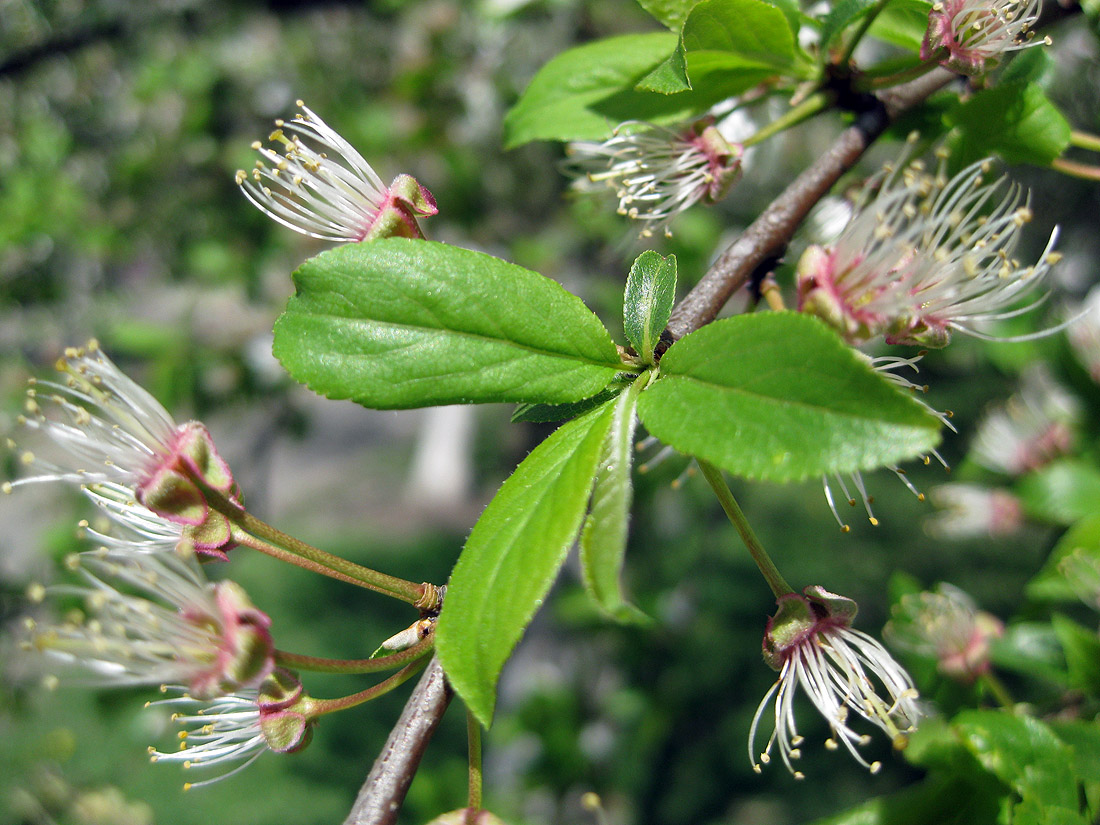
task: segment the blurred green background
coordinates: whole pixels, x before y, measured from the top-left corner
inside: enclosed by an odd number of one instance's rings
[[[548,429],[507,423],[510,409],[382,413],[316,398],[287,380],[270,356],[270,327],[291,290],[289,272],[323,245],[281,228],[250,206],[233,183],[234,170],[253,164],[250,146],[301,98],[368,158],[385,180],[408,171],[435,193],[441,215],[424,223],[429,237],[488,251],[560,280],[619,332],[623,278],[640,246],[608,203],[569,197],[560,146],[537,143],[505,154],[500,148],[500,119],[539,66],[570,44],[656,25],[629,0],[426,0],[422,2],[216,2],[212,0],[0,0],[0,435],[12,433],[26,377],[47,369],[63,347],[93,336],[178,417],[203,417],[259,516],[321,547],[410,579],[443,583],[470,527],[498,484]],[[631,593],[656,624],[645,630],[613,626],[593,612],[570,565],[505,672],[497,724],[487,737],[486,804],[510,823],[596,823],[579,798],[595,790],[611,823],[774,823],[807,821],[901,786],[917,775],[879,741],[868,752],[887,764],[877,778],[818,746],[828,731],[807,706],[799,718],[808,740],[801,784],[776,765],[757,777],[747,759],[746,736],[755,706],[773,679],[758,649],[773,600],[700,480],[672,488],[685,463],[674,457],[640,478],[626,575]],[[320,724],[313,745],[294,757],[266,756],[237,777],[185,794],[177,767],[149,765],[145,746],[172,741],[168,720],[141,708],[149,693],[40,689],[15,643],[27,584],[56,579],[55,562],[80,546],[72,526],[85,512],[73,491],[26,489],[0,500],[0,614],[7,628],[0,649],[0,823],[331,823],[341,821],[408,693],[404,690]],[[785,487],[735,484],[744,509],[794,586],[819,584],[860,601],[859,627],[877,636],[888,614],[890,576],[901,570],[927,585],[946,578],[972,593],[985,609],[1007,618],[1058,534],[1055,526],[1032,525],[1009,541],[934,542],[922,528],[931,511],[885,471],[868,476],[881,525],[873,528],[853,510],[851,534],[839,532],[816,482]],[[379,597],[242,554],[226,569],[272,617],[279,647],[316,655],[364,657],[412,617]],[[961,467],[974,425],[988,402],[1007,398],[1026,364],[1045,359],[1090,405],[1081,441],[1094,450],[1099,392],[1057,337],[1030,344],[991,346],[963,340],[922,363],[930,404],[953,410],[960,435],[947,434],[942,453]],[[732,197],[717,208],[684,214],[658,249],[678,255],[682,293],[700,276],[720,243],[730,240],[827,142],[840,123],[826,118],[759,148]],[[1097,278],[1096,188],[1033,170],[1016,170],[1034,189],[1033,259],[1054,223],[1062,223],[1063,294],[1078,299]],[[456,702],[430,749],[400,821],[418,824],[465,803],[465,721]],[[1100,131],[1096,37],[1067,29],[1057,51],[1051,92],[1087,130]],[[317,677],[306,682],[314,696],[338,696],[363,686],[351,677]],[[922,490],[946,480],[936,464],[910,473]]]

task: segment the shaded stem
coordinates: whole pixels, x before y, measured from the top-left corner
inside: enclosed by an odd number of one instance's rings
[[[1100,181],[1100,167],[1063,159],[1056,159],[1051,164],[1052,168],[1070,176],[1082,179],[1096,181]]]
[[[380,672],[398,667],[418,659],[434,647],[434,635],[430,635],[406,649],[386,656],[368,659],[336,659],[301,655],[279,650],[275,650],[275,660],[277,664],[297,670],[320,672],[350,674],[360,674]]]
[[[833,103],[834,97],[824,92],[816,92],[790,109],[780,117],[772,121],[744,141],[742,145],[746,147],[759,143],[780,132],[795,126],[824,110]]]
[[[849,40],[843,53],[836,62],[837,66],[847,67],[851,61],[855,50],[879,14],[884,10],[891,0],[879,0],[865,16]]]
[[[473,714],[467,709],[467,724],[469,759],[468,820],[471,820],[482,807],[482,761],[481,726]]]
[[[856,83],[855,87],[860,90],[866,91],[882,89],[899,85],[921,77],[936,69],[938,64],[934,62],[922,62],[892,74],[876,77],[870,77]]]
[[[453,696],[453,691],[447,682],[437,657],[433,657],[412,693],[401,715],[362,786],[344,825],[393,825],[429,741]]]
[[[1070,141],[1071,145],[1090,150],[1100,152],[1100,136],[1093,135],[1079,130],[1072,130],[1070,136]]]
[[[424,583],[417,584],[373,570],[314,547],[267,524],[207,485],[202,484],[207,503],[258,542],[241,542],[252,548],[305,568],[391,596],[423,609],[434,609],[437,604],[425,605],[425,601],[431,599],[432,586]],[[312,563],[308,565],[286,558],[287,553]],[[272,548],[283,552],[271,552]]]
[[[334,699],[321,699],[309,698],[308,703],[309,715],[312,717],[350,708],[379,697],[398,687],[422,669],[426,663],[421,660],[417,660],[383,681],[367,689],[351,695]]]
[[[795,592],[782,576],[755,535],[724,479],[720,470],[709,463],[696,457],[698,463],[704,476],[714,491],[730,521],[737,531],[763,576],[777,598],[790,594]]]
[[[980,677],[984,686],[987,688],[1001,707],[1007,710],[1013,710],[1016,704],[1011,695],[1003,683],[996,675],[991,672],[986,672]]]

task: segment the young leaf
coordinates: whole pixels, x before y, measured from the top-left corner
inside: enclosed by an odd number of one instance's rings
[[[570,49],[556,56],[539,70],[517,103],[507,115],[504,122],[506,148],[513,148],[529,141],[543,139],[569,140],[574,139],[599,139],[607,136],[620,120],[615,122],[590,107],[616,93],[632,89],[639,79],[667,58],[677,46],[678,38],[669,31],[609,38]]]
[[[436,647],[450,682],[482,725],[488,726],[492,718],[499,672],[548,591],[580,529],[604,443],[616,408],[610,403],[565,424],[538,446],[503,484],[474,527],[452,573],[436,633]]]
[[[1089,516],[1100,515],[1100,471],[1089,462],[1068,458],[1053,462],[1040,470],[1024,477],[1018,484],[1015,491],[1021,499],[1028,514],[1033,517],[1067,525]]]
[[[632,498],[631,470],[634,448],[633,443],[638,396],[648,376],[642,374],[620,396],[613,406],[611,424],[601,452],[590,511],[581,534],[580,552],[583,580],[588,593],[602,610],[621,621],[647,621],[646,617],[623,597],[620,581],[628,534],[628,524]]]
[[[1040,572],[1027,584],[1026,593],[1030,599],[1049,601],[1079,601],[1078,591],[1063,569],[1063,562],[1068,556],[1077,553],[1100,562],[1100,514],[1085,518],[1073,525],[1058,541]]]
[[[773,312],[719,320],[683,338],[667,351],[660,362],[661,376],[641,397],[638,412],[650,433],[681,452],[700,457],[740,476],[777,481],[795,480],[824,474],[872,469],[925,453],[939,441],[939,421],[916,401],[891,386],[848,346],[816,319],[792,312]]]
[[[306,261],[294,275],[297,292],[275,326],[274,353],[294,378],[326,397],[352,400],[375,409],[398,409],[450,403],[515,402],[566,403],[596,394],[623,368],[609,333],[583,303],[550,279],[488,255],[434,242],[394,238],[338,247]]]
[[[957,142],[963,158],[979,158],[995,152],[1008,163],[1028,163],[1045,167],[1062,154],[1069,145],[1071,128],[1065,118],[1037,83],[1013,83],[996,86],[978,93],[948,116],[948,122],[959,130]]]
[[[675,298],[676,279],[677,275],[675,255],[671,255],[666,258],[651,250],[642,253],[635,261],[630,270],[624,296],[624,327],[626,336],[644,363],[654,364],[654,349],[670,317]]]
[[[875,4],[875,0],[841,0],[835,3],[822,21],[820,35],[820,43],[823,59],[827,59],[828,49],[834,38],[850,25],[865,15]]]
[[[639,4],[662,24],[674,31],[679,31],[692,6],[698,1],[696,0],[638,0]]]
[[[795,57],[795,39],[786,15],[775,6],[762,0],[703,0],[693,7],[684,23],[682,34],[682,43],[688,55],[688,73],[694,82],[696,65],[705,55],[708,63],[727,65],[731,68],[754,65],[781,70],[790,67]]]
[[[686,55],[681,42],[669,57],[641,79],[635,86],[636,91],[650,91],[668,95],[691,90],[692,84],[687,73]]]
[[[1070,686],[1087,694],[1096,695],[1100,690],[1100,640],[1095,631],[1083,627],[1067,617],[1055,613],[1052,617],[1052,625],[1064,652],[1070,681]]]
[[[960,713],[953,721],[963,743],[986,769],[1025,798],[1041,800],[1044,805],[1056,806],[1076,811],[1078,802],[1071,750],[1043,723],[1031,717],[1014,715],[1008,712],[976,710]]]
[[[932,4],[929,0],[892,0],[875,19],[868,33],[872,36],[917,54],[929,24],[929,14]]]
[[[608,137],[618,125],[626,121],[643,121],[662,124],[698,117],[716,103],[748,89],[773,73],[756,62],[739,61],[732,71],[713,71],[703,65],[698,72],[692,67],[692,90],[670,95],[671,87],[657,91],[635,88],[676,50],[680,39],[670,31],[620,36],[585,44],[559,54],[541,68],[505,119],[506,148],[512,148],[534,140],[599,140]],[[658,72],[657,85],[673,81]]]

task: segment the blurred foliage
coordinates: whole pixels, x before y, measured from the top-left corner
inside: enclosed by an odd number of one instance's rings
[[[24,377],[50,363],[63,346],[94,335],[177,415],[220,415],[238,477],[258,513],[326,548],[410,579],[443,582],[481,504],[547,427],[503,424],[508,411],[479,410],[473,504],[455,518],[408,505],[401,493],[416,418],[364,414],[345,434],[270,361],[270,326],[291,290],[288,274],[320,245],[275,225],[251,207],[233,186],[233,171],[251,163],[249,145],[302,98],[370,159],[384,179],[408,171],[433,190],[441,214],[424,225],[430,237],[483,249],[558,279],[607,319],[617,318],[632,247],[629,228],[605,205],[567,195],[559,147],[536,143],[505,154],[501,148],[501,118],[537,69],[564,48],[599,36],[652,30],[653,22],[628,0],[386,0],[379,3],[181,0],[0,0],[0,385],[7,433],[17,411]],[[759,644],[772,599],[702,482],[671,488],[684,463],[671,458],[639,479],[627,566],[628,591],[656,622],[650,630],[611,625],[597,615],[573,574],[560,583],[505,672],[497,724],[487,738],[487,803],[509,823],[593,822],[579,801],[587,790],[599,793],[611,823],[746,823],[811,821],[903,787],[925,770],[874,746],[887,768],[873,780],[850,761],[807,746],[802,784],[777,767],[755,776],[746,753],[748,722],[774,676],[760,660]],[[0,823],[340,822],[407,694],[402,690],[319,727],[312,746],[292,757],[266,756],[240,775],[184,795],[176,768],[148,765],[145,746],[173,736],[166,720],[142,709],[145,693],[45,692],[23,672],[8,635],[0,652]],[[931,511],[883,471],[869,477],[880,525],[838,532],[817,485],[739,485],[735,490],[762,539],[795,585],[822,584],[860,602],[859,627],[877,634],[888,614],[887,580],[900,569],[926,585],[948,578],[997,616],[1043,619],[1043,608],[1025,601],[1025,583],[1039,570],[1059,535],[1055,527],[1034,523],[1007,540],[932,541],[920,527]],[[941,450],[964,477],[983,473],[961,460],[984,405],[1007,397],[1029,362],[1048,361],[1086,403],[1080,439],[1093,458],[1100,440],[1100,392],[1057,338],[1013,346],[961,341],[921,362],[930,404],[953,410],[960,430]],[[408,616],[382,600],[246,557],[232,572],[276,622],[280,646],[320,655],[366,656]],[[660,249],[678,256],[681,295],[700,276],[718,242],[733,237],[823,147],[838,124],[817,123],[754,150],[736,194],[716,209],[685,214]],[[15,626],[26,585],[75,545],[73,498],[39,499],[1,500],[0,618]],[[1062,223],[1065,290],[1079,296],[1098,276],[1097,188],[1032,170],[1019,173],[1035,190],[1034,258],[1045,230]],[[465,803],[464,723],[456,708],[445,721],[412,788],[401,822],[418,823]],[[1045,84],[1078,129],[1100,130],[1095,36],[1068,31]],[[313,514],[338,474],[355,470],[359,487],[322,519]],[[974,698],[929,674],[920,686],[952,715]],[[326,471],[323,462],[346,450],[341,438],[359,438],[371,457]],[[359,689],[349,678],[311,680],[311,692],[325,697]],[[294,447],[291,467],[303,475],[279,482],[271,455]],[[1005,674],[1008,690],[1044,697],[1031,674]],[[921,490],[944,480],[936,465],[910,474]],[[825,723],[805,714],[807,742],[825,739]],[[1090,627],[1096,618],[1073,604],[1065,609]]]

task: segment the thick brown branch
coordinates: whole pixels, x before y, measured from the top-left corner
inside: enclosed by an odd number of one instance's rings
[[[745,284],[758,266],[769,258],[781,252],[809,211],[858,160],[875,139],[901,114],[921,102],[957,76],[937,68],[924,77],[878,95],[882,106],[860,115],[852,126],[844,130],[825,153],[790,184],[716,261],[702,279],[674,309],[667,331],[672,340],[676,340],[712,321],[735,291]]]
[[[453,695],[437,657],[433,657],[411,695],[403,711],[361,789],[344,825],[392,825],[415,774],[422,756]]]

